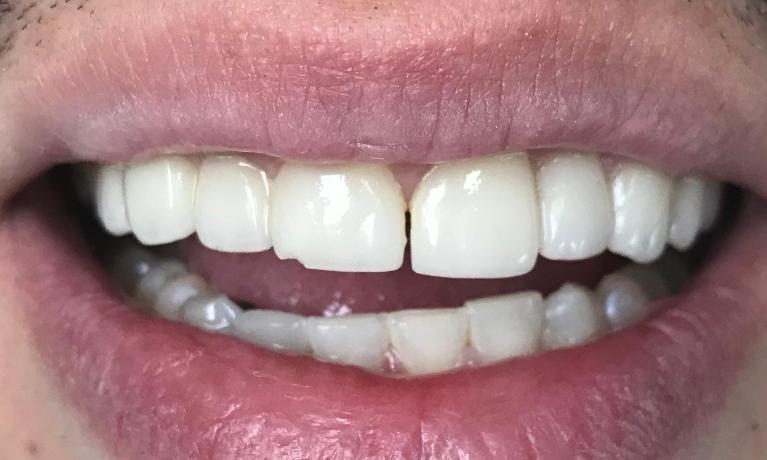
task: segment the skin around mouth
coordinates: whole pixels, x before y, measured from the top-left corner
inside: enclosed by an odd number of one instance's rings
[[[0,292],[3,298],[0,330],[11,343],[0,356],[3,371],[25,357],[44,366],[59,396],[70,398],[86,425],[105,445],[104,454],[126,458],[375,457],[423,458],[668,458],[690,445],[710,441],[700,432],[726,409],[741,368],[749,366],[767,323],[767,260],[760,239],[767,229],[764,205],[754,196],[704,268],[681,293],[657,306],[658,314],[637,326],[588,345],[453,374],[410,380],[385,380],[359,371],[256,349],[227,336],[209,334],[132,311],[99,264],[87,257],[87,245],[51,190],[36,187],[9,201],[25,184],[55,164],[86,161],[115,164],[168,153],[218,151],[266,152],[283,160],[358,160],[381,163],[435,162],[505,151],[554,147],[615,153],[673,174],[699,172],[735,183],[760,196],[765,196],[767,136],[765,25],[759,3],[744,0],[700,2],[495,2],[407,2],[199,1],[179,13],[180,3],[113,0],[27,4],[0,1],[0,196],[3,200],[0,247]],[[764,413],[752,390],[735,413],[737,441],[758,439]],[[7,412],[30,414],[15,427],[36,418],[31,404],[0,410],[0,427]],[[57,427],[34,428],[25,453],[40,448],[39,438]],[[724,455],[745,450],[745,442],[730,441]],[[713,448],[691,458],[723,457]]]

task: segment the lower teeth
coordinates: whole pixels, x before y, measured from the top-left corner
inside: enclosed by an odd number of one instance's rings
[[[312,356],[317,360],[358,367],[372,372],[393,376],[412,376],[440,373],[464,367],[482,366],[513,358],[586,343],[639,322],[654,312],[658,299],[673,294],[687,277],[679,254],[669,253],[652,265],[631,264],[605,276],[594,290],[568,282],[545,298],[533,290],[467,301],[462,307],[408,310],[389,313],[359,314],[331,317],[307,317],[279,311],[261,309],[245,310],[226,296],[213,291],[199,276],[189,273],[184,265],[176,260],[159,258],[138,246],[127,246],[120,249],[109,265],[116,280],[137,307],[169,320],[182,322],[206,331],[230,335],[264,348],[286,353]]]

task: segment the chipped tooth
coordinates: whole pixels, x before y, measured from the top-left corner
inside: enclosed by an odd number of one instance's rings
[[[529,272],[535,264],[538,251],[539,219],[534,180],[526,154],[506,154],[493,157],[450,162],[436,166],[419,182],[411,201],[411,247],[412,267],[415,272],[428,275],[458,278],[499,278],[519,275]]]
[[[279,311],[265,310],[250,310],[242,313],[234,323],[234,333],[241,339],[269,349],[299,354],[307,354],[311,352],[311,347],[303,329],[304,316]]]
[[[179,262],[175,261],[162,261],[151,267],[149,270],[141,279],[132,295],[144,305],[153,305],[159,293],[167,283],[181,276],[188,274],[185,266]]]
[[[181,320],[185,323],[196,327],[206,331],[227,333],[231,331],[233,325],[242,311],[240,307],[226,296],[222,295],[211,296],[203,295],[191,299],[186,302],[182,308],[181,313]]]
[[[265,172],[244,159],[233,156],[214,156],[205,158],[200,168],[195,204],[195,225],[198,238],[203,245],[214,250],[229,252],[254,252],[267,250],[272,246],[268,232],[269,182]]]
[[[389,338],[385,320],[381,315],[373,314],[360,314],[347,316],[322,318],[316,317],[308,318],[304,323],[304,331],[312,346],[314,357],[319,360],[357,366],[375,370],[381,370],[389,344]]]
[[[704,193],[705,187],[704,182],[700,177],[690,176],[676,180],[673,194],[669,243],[678,250],[685,250],[690,247],[701,230],[704,210]]]
[[[382,165],[364,164],[308,165],[287,163],[282,167],[273,184],[270,220],[270,227],[275,253],[282,259],[298,259],[306,268],[337,271],[380,272],[396,270],[401,266],[406,242],[405,227],[405,203],[398,183],[389,169]]]
[[[536,292],[523,292],[512,294],[466,301],[465,306],[469,319],[470,329],[470,343],[478,353],[483,362],[493,362],[512,357],[532,354],[539,350],[544,319],[545,309],[541,295]]]
[[[602,335],[606,328],[606,322],[602,313],[596,304],[593,294],[587,289],[578,285],[566,283],[557,291],[549,295],[546,301],[545,324],[543,336],[543,344],[545,349],[552,349],[572,346],[588,342]]]
[[[723,187],[720,182],[709,180],[705,180],[704,185],[703,211],[702,222],[702,227],[703,231],[711,229],[716,222],[720,212],[723,191]]]
[[[606,276],[602,279],[597,288],[597,298],[603,309],[608,322],[613,330],[620,330],[635,324],[642,320],[652,312],[651,307],[652,301],[640,283],[631,277],[620,273],[614,273]]]
[[[635,163],[627,163],[619,166],[611,182],[614,211],[614,230],[609,246],[610,251],[628,257],[636,262],[645,263],[657,259],[664,251],[669,232],[672,182],[669,177],[646,166]]]
[[[612,233],[613,220],[609,189],[601,163],[596,155],[577,153],[558,153],[548,157],[540,164],[537,175],[538,191],[541,209],[541,255],[551,260],[571,260],[584,259],[600,254],[606,249]]]
[[[168,281],[159,291],[155,297],[153,307],[153,311],[163,318],[174,320],[179,320],[181,310],[185,303],[194,297],[204,294],[208,291],[208,287],[205,281],[197,275],[193,274],[188,274],[180,276]]]
[[[408,373],[419,375],[447,371],[458,367],[462,358],[462,354],[468,339],[468,322],[465,311],[461,309],[430,309],[426,310],[406,310],[389,314],[387,321],[392,346],[396,355]]]
[[[99,166],[93,179],[94,192],[97,216],[106,230],[113,235],[117,236],[121,236],[131,233],[131,228],[127,213],[124,186],[124,168],[120,165]]]
[[[125,191],[129,221],[136,238],[144,244],[151,245],[168,243],[186,238],[194,232],[194,205],[197,174],[197,167],[190,159],[179,157],[159,157],[127,167],[125,173]]]

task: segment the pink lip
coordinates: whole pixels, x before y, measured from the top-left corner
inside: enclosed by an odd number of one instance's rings
[[[738,63],[708,62],[720,51],[716,42],[702,55],[699,44],[707,41],[694,17],[652,14],[624,2],[585,2],[480,0],[447,2],[397,1],[396,6],[324,2],[320,5],[299,1],[253,2],[206,0],[185,4],[184,13],[138,2],[123,5],[98,27],[86,27],[74,34],[63,30],[48,47],[55,50],[55,60],[14,68],[22,82],[11,94],[0,94],[0,102],[9,113],[7,133],[12,149],[27,152],[26,161],[89,159],[115,162],[162,149],[216,147],[261,152],[293,159],[354,159],[393,162],[430,162],[507,150],[562,146],[623,154],[658,164],[670,171],[701,169],[764,190],[762,178],[767,162],[753,160],[767,148],[767,128],[753,125],[767,119],[765,85],[731,85],[727,82],[755,79]],[[615,40],[615,29],[634,40]],[[464,15],[465,10],[490,13]]]
[[[394,458],[528,458],[570,458],[574,455],[610,458],[661,458],[672,452],[718,408],[745,352],[767,320],[763,283],[767,273],[767,255],[759,242],[767,230],[764,205],[753,203],[733,235],[688,292],[675,299],[661,316],[588,346],[473,371],[413,381],[382,379],[352,370],[274,354],[225,337],[158,320],[133,311],[120,300],[98,266],[84,257],[82,242],[48,195],[40,193],[21,202],[0,228],[0,251],[16,263],[1,267],[4,281],[16,279],[41,350],[98,432],[110,441],[118,455],[142,458],[277,458],[281,456],[359,458],[390,456]]]

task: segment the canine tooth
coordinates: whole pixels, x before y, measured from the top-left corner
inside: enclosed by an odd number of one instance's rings
[[[498,278],[519,275],[529,272],[534,266],[538,251],[538,208],[533,177],[526,154],[507,154],[494,157],[456,161],[435,166],[419,183],[411,201],[411,253],[413,270],[418,273],[437,276],[463,278]]]
[[[163,261],[152,267],[141,279],[137,285],[135,290],[134,295],[142,304],[149,305],[153,305],[157,296],[164,286],[172,280],[188,273],[184,265],[176,261]]]
[[[623,329],[639,322],[652,312],[651,307],[651,299],[641,284],[633,278],[621,273],[613,273],[604,277],[597,287],[597,298],[605,313],[607,320],[613,330]]]
[[[412,374],[425,374],[445,371],[456,368],[459,364],[468,338],[468,321],[464,310],[458,309],[435,309],[431,310],[405,310],[390,314],[387,319],[392,346],[397,356],[406,370]]]
[[[574,284],[566,283],[557,291],[549,295],[546,301],[545,324],[543,336],[543,342],[544,348],[551,349],[571,346],[581,344],[596,338],[604,332],[605,326],[605,320],[600,310],[597,306],[593,294],[585,288]]]
[[[541,295],[536,292],[524,292],[512,294],[466,301],[465,307],[469,318],[471,344],[485,362],[497,361],[512,357],[532,354],[540,348],[545,309]]]
[[[98,166],[94,179],[94,189],[96,209],[97,216],[106,230],[113,235],[118,236],[122,236],[131,232],[131,227],[128,219],[125,196],[124,185],[124,170],[122,166],[117,165]]]
[[[537,171],[538,189],[541,211],[541,254],[548,259],[559,260],[572,260],[588,258],[601,253],[607,248],[613,229],[613,220],[609,189],[601,163],[596,155],[575,153],[571,154],[556,154],[544,160]]]
[[[389,345],[389,339],[385,321],[381,315],[371,314],[361,314],[338,317],[320,318],[316,317],[308,318],[304,324],[304,330],[311,344],[315,357],[319,360],[351,365],[372,369],[380,369],[384,361],[385,355]]]
[[[185,303],[194,297],[205,293],[208,289],[206,282],[199,275],[187,274],[173,279],[169,281],[160,289],[155,298],[153,309],[158,315],[167,319],[174,320],[179,319],[181,310]]]
[[[720,212],[723,189],[722,183],[710,180],[705,180],[704,185],[703,212],[702,223],[702,230],[708,230],[715,224]]]
[[[703,201],[705,186],[703,180],[698,177],[691,176],[682,178],[675,183],[672,201],[671,223],[669,237],[669,243],[678,250],[685,250],[691,246],[701,229],[702,225],[704,205]]]
[[[611,182],[614,211],[614,231],[608,247],[612,252],[623,255],[637,262],[643,263],[653,261],[663,253],[669,233],[672,182],[669,177],[646,166],[635,163],[627,163],[619,166]]]
[[[184,304],[181,311],[181,318],[185,323],[207,331],[228,332],[230,331],[237,318],[242,312],[239,306],[227,297],[222,295],[208,296],[203,295],[191,299]]]
[[[228,252],[254,252],[267,250],[272,246],[268,233],[269,183],[265,172],[242,158],[232,156],[206,157],[200,168],[195,204],[195,225],[198,238],[203,245],[212,249]]]
[[[189,159],[178,157],[159,157],[125,168],[125,190],[129,221],[137,239],[144,244],[151,245],[168,243],[186,238],[194,232],[194,205],[197,171],[195,164]]]
[[[284,164],[273,184],[270,221],[271,232],[275,253],[282,259],[297,259],[307,268],[337,271],[382,272],[396,270],[401,266],[406,242],[405,227],[405,205],[399,185],[386,166],[359,163],[355,164],[318,165]]]
[[[299,354],[306,354],[312,351],[303,328],[304,317],[297,315],[279,311],[263,310],[249,310],[241,314],[234,323],[234,331],[237,336],[242,339],[260,346],[274,350],[283,351]]]

